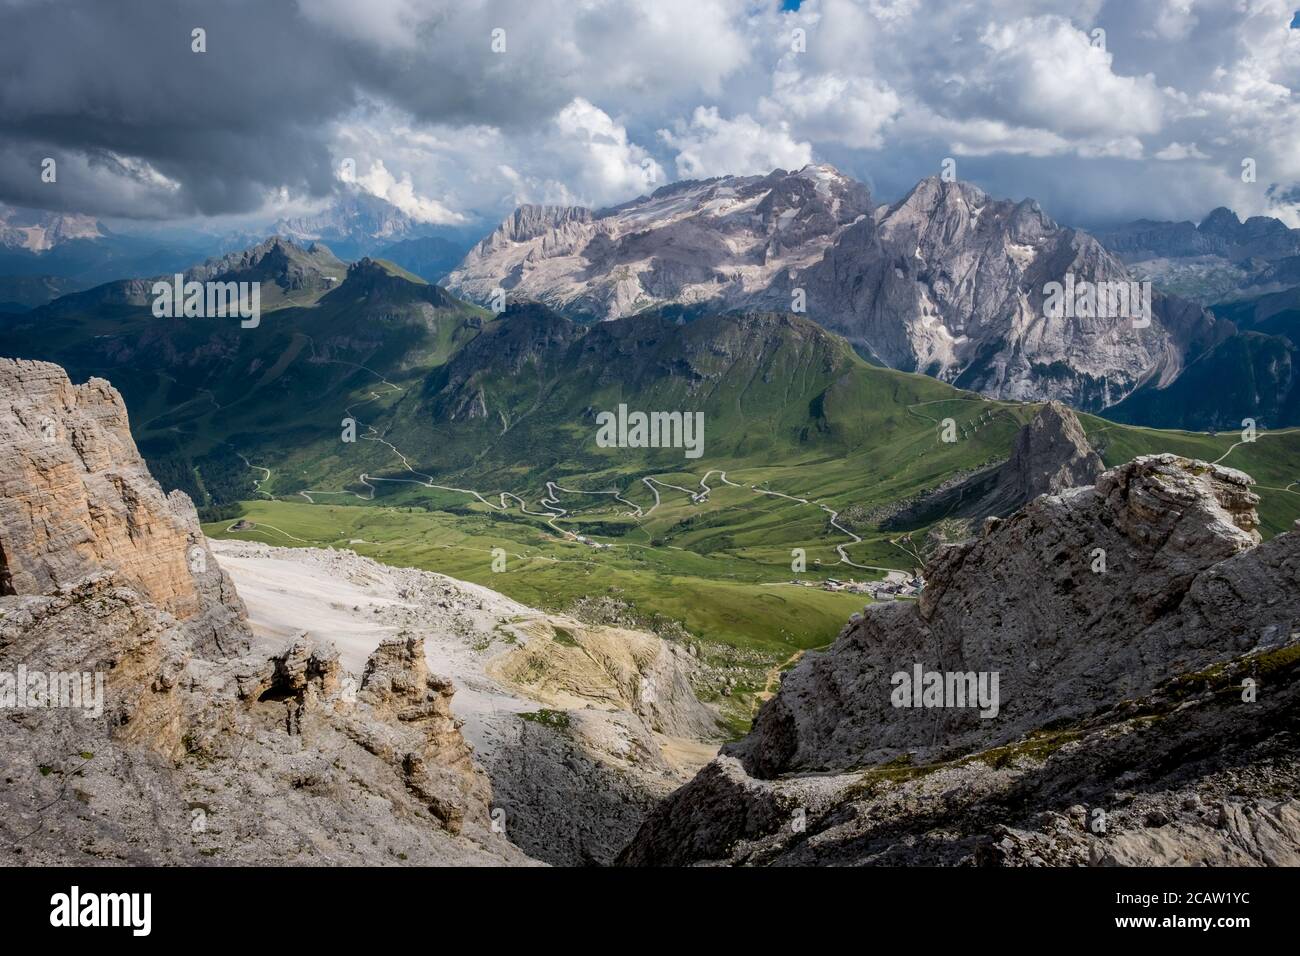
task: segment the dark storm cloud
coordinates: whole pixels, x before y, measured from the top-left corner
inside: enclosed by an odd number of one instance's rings
[[[147,214],[172,215],[248,210],[261,203],[266,187],[282,185],[318,196],[329,189],[332,178],[322,125],[355,102],[354,86],[332,69],[339,59],[334,43],[297,17],[292,5],[282,2],[215,4],[122,0],[98,4],[28,3],[0,7],[0,191],[0,201],[106,214],[135,215],[146,196]],[[124,171],[114,156],[141,158],[179,187],[173,190],[151,185],[144,173]],[[60,163],[56,186],[40,182],[40,159],[48,156]],[[191,52],[191,29],[207,29],[207,53]]]
[[[632,90],[640,106],[653,106],[684,83],[693,92],[748,54],[717,12],[732,0],[707,0],[694,6],[717,21],[703,36],[677,36],[677,22],[642,22],[650,13],[632,0],[615,0],[596,11],[510,0],[486,5],[378,0],[348,4],[327,0],[281,0],[58,2],[0,0],[0,202],[122,216],[187,216],[256,210],[272,189],[300,197],[326,195],[335,183],[330,146],[336,124],[370,101],[394,107],[414,123],[493,126],[511,132],[544,125],[575,96],[594,88]],[[41,160],[55,157],[60,172],[55,186],[40,181]],[[505,28],[509,55],[496,55],[489,46],[493,29]],[[191,30],[205,28],[207,53],[191,51]],[[114,156],[145,161],[140,170],[121,164],[113,175]]]
[[[329,148],[330,124],[354,109],[363,95],[376,95],[426,121],[471,122],[508,125],[548,115],[568,100],[559,84],[548,87],[529,80],[536,63],[525,22],[512,39],[521,49],[513,56],[491,58],[486,23],[479,32],[479,49],[467,51],[464,39],[442,34],[436,20],[414,25],[410,46],[394,49],[356,39],[301,14],[297,4],[282,0],[211,3],[117,0],[110,3],[29,2],[0,4],[0,202],[112,215],[207,215],[255,210],[272,188],[315,197],[329,192],[335,180]],[[113,155],[139,158],[179,187],[170,191],[140,174],[112,175]],[[47,156],[59,162],[56,185],[41,182],[41,160]],[[206,29],[206,53],[192,52],[191,30]]]
[[[783,13],[778,0],[505,0],[0,0],[0,202],[112,216],[161,219],[247,213],[326,196],[337,187],[335,161],[352,157],[361,187],[437,220],[477,211],[493,216],[520,200],[613,204],[691,169],[752,174],[804,158],[829,160],[875,185],[881,199],[895,199],[949,156],[959,160],[959,173],[998,196],[1033,196],[1062,221],[1089,222],[1141,216],[1197,217],[1219,203],[1250,213],[1289,209],[1300,172],[1300,109],[1290,91],[1300,87],[1300,39],[1281,0],[1212,4],[1165,0],[811,0]],[[191,53],[192,28],[207,29],[207,53]],[[57,184],[39,179],[44,157],[58,160]],[[1240,179],[1246,156],[1259,163],[1259,184]],[[490,48],[495,30],[504,30],[507,54]],[[791,30],[805,32],[805,49],[792,50]]]

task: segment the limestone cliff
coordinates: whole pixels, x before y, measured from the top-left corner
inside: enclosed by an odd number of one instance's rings
[[[612,319],[667,305],[722,311],[801,311],[889,367],[928,374],[967,389],[1010,400],[1057,399],[1091,410],[1115,404],[1143,385],[1166,386],[1198,356],[1234,331],[1201,307],[1153,291],[1148,315],[1097,317],[1091,308],[1078,317],[1051,316],[1042,301],[1049,282],[1128,283],[1132,278],[1123,263],[1088,234],[1056,224],[1034,200],[996,200],[969,183],[927,177],[893,205],[876,206],[866,186],[826,165],[810,165],[794,172],[779,169],[766,176],[731,176],[676,183],[611,209],[522,206],[468,254],[446,281],[455,293],[487,304],[496,289],[506,289],[512,301],[534,299],[573,316]]]
[[[207,549],[192,502],[179,490],[165,496],[150,474],[130,434],[126,409],[119,393],[103,380],[95,378],[74,386],[59,366],[41,362],[0,359],[0,443],[6,450],[0,461],[0,594],[42,594],[79,581],[96,571],[111,571],[117,580],[187,625],[201,651],[238,652],[244,648],[243,609],[231,583]]]

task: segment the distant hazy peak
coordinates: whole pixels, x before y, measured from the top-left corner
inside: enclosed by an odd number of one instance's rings
[[[25,250],[35,253],[46,252],[63,243],[74,240],[94,240],[106,237],[109,233],[97,219],[87,215],[24,209],[0,204],[0,247]]]

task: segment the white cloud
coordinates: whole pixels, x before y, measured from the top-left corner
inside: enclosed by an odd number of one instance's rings
[[[506,206],[525,201],[602,205],[625,200],[672,179],[795,168],[829,154],[862,175],[884,176],[896,191],[933,170],[944,156],[970,157],[962,168],[1000,194],[1034,195],[1061,218],[1077,213],[1082,193],[1069,184],[1086,180],[1108,190],[1105,213],[1203,215],[1202,205],[1237,204],[1242,212],[1291,214],[1275,202],[1300,174],[1300,32],[1290,30],[1286,0],[1263,0],[1217,6],[1185,0],[1040,0],[1029,17],[1023,0],[926,0],[806,0],[796,12],[734,0],[670,0],[654,5],[608,0],[579,4],[508,0],[488,6],[385,0],[362,40],[397,52],[412,34],[433,41],[448,81],[497,69],[563,100],[516,116],[517,123],[420,123],[413,112],[371,146],[391,169],[411,169],[417,191],[452,210],[494,218]],[[303,1],[318,19],[336,15],[342,31],[363,13],[340,0]],[[497,62],[483,62],[487,28],[497,22],[508,30],[511,53]],[[1259,159],[1260,183],[1237,183],[1240,157]],[[505,84],[497,96],[534,99],[525,86]],[[791,30],[805,30],[806,53],[791,50]],[[1096,27],[1106,30],[1104,46],[1090,42]],[[444,37],[470,52],[447,54]],[[1180,179],[1168,178],[1168,162],[1180,162]],[[991,157],[1006,157],[1010,165],[990,167]],[[1088,209],[1102,209],[1098,195],[1089,196]]]
[[[1194,142],[1187,144],[1172,142],[1165,147],[1154,153],[1154,158],[1163,161],[1178,161],[1190,159],[1206,159],[1210,157],[1201,151]]]
[[[1162,0],[1155,18],[1153,29],[1153,35],[1167,41],[1177,41],[1186,39],[1199,21],[1193,10],[1194,4],[1193,0]]]
[[[438,200],[417,194],[410,173],[406,172],[399,178],[393,177],[381,159],[376,159],[367,172],[357,174],[355,183],[367,192],[386,200],[418,222],[440,225],[454,224],[464,221],[464,216],[449,209]]]
[[[662,140],[677,153],[675,162],[678,175],[683,178],[705,178],[730,174],[752,175],[770,172],[775,168],[798,169],[812,162],[812,148],[809,142],[797,142],[791,137],[787,123],[781,121],[764,126],[745,113],[729,120],[721,116],[717,107],[696,107],[689,123],[678,122],[672,130],[662,129],[658,132]]]
[[[84,143],[61,144],[59,203],[93,212],[166,216],[249,212],[261,198],[280,205],[320,201],[332,178],[331,160],[352,156],[366,185],[427,220],[494,219],[521,200],[609,205],[677,177],[760,172],[825,159],[874,182],[882,200],[895,198],[947,156],[963,156],[962,172],[998,195],[1033,195],[1058,219],[1100,208],[1109,216],[1168,213],[1194,219],[1215,204],[1237,205],[1242,215],[1276,210],[1300,179],[1300,30],[1288,29],[1296,0],[806,0],[793,12],[772,0],[320,0],[213,6],[210,34],[246,28],[245,42],[227,47],[200,80],[162,74],[152,54],[159,25],[149,0],[122,0],[112,8],[89,4],[84,18],[56,26],[43,17],[10,15],[0,33],[0,58],[16,66],[1,98],[12,133],[0,148],[0,189],[7,202],[48,202],[29,174],[31,157],[48,155],[50,128],[84,129]],[[49,36],[77,44],[87,55],[54,66],[29,52],[49,45]],[[1237,182],[1244,156],[1258,160],[1259,182]],[[287,60],[266,55],[293,35],[301,54]],[[177,124],[175,102],[186,102],[204,123]],[[496,26],[507,31],[507,53],[494,55],[488,44]],[[1086,179],[1108,192],[1105,204],[1071,185]],[[794,28],[805,30],[804,53],[790,46]],[[1089,41],[1095,29],[1105,30],[1104,48]]]
[[[1043,130],[1012,126],[1002,121],[986,119],[952,120],[923,111],[916,111],[909,122],[909,127],[921,134],[927,133],[940,137],[955,155],[984,156],[999,154],[1044,157],[1065,154],[1072,148],[1070,142],[1062,136]]]
[[[1005,112],[1003,118],[1020,125],[1086,138],[1110,138],[1118,128],[1137,135],[1159,132],[1163,123],[1163,97],[1152,76],[1123,76],[1112,71],[1113,55],[1091,43],[1089,35],[1060,17],[1035,17],[986,26],[979,38],[986,54],[973,68],[969,86]]]
[[[446,0],[296,0],[303,18],[408,70],[425,59],[436,75],[399,80],[407,108],[419,114],[422,106],[454,106],[442,96],[443,89],[471,93],[461,101],[477,105],[481,120],[496,123],[505,118],[520,119],[520,111],[539,110],[536,120],[578,95],[599,103],[624,94],[658,102],[683,93],[717,95],[724,79],[748,62],[752,50],[746,36],[748,0],[586,0],[494,0],[490,3]],[[494,53],[491,40],[495,31],[503,31],[505,51]]]
[[[409,116],[382,104],[369,103],[336,130],[336,159],[352,158],[356,167],[358,184],[428,222],[459,222],[468,217],[496,218],[505,209],[524,203],[601,206],[620,202],[663,185],[671,178],[648,151],[631,140],[625,127],[598,106],[576,97],[535,130],[507,132],[492,126],[456,127],[418,124]],[[389,167],[408,171],[398,180],[389,172]]]
[[[815,140],[838,142],[853,148],[877,149],[882,145],[884,132],[900,112],[901,99],[888,85],[871,79],[826,73],[804,76],[795,68],[779,69],[774,75],[772,96],[760,99],[759,114],[768,122],[787,122],[802,135]]]
[[[576,98],[556,115],[555,124],[564,146],[576,155],[580,168],[576,185],[579,190],[604,202],[620,200],[650,190],[668,181],[663,169],[644,149],[628,141],[627,131],[607,114],[582,98]]]

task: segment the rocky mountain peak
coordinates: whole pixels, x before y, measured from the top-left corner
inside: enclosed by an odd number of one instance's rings
[[[381,260],[364,257],[352,263],[348,267],[347,277],[349,281],[361,283],[361,282],[380,281],[384,279],[396,277],[397,273]]]
[[[386,316],[398,316],[434,308],[452,308],[458,302],[441,287],[426,282],[385,260],[363,257],[348,266],[345,280],[322,301],[329,302],[341,301],[363,303],[367,309],[378,309],[380,314]]]
[[[249,247],[229,253],[225,256],[215,257],[187,271],[186,278],[201,281],[260,268],[269,273],[283,271],[295,254],[301,254],[303,250],[290,238],[279,235],[273,235]]]
[[[760,713],[753,734],[733,750],[755,774],[855,765],[906,750],[993,745],[1048,722],[1156,684],[1182,666],[1199,666],[1235,648],[1239,651],[1289,635],[1288,608],[1262,607],[1248,612],[1220,587],[1224,574],[1243,575],[1272,548],[1300,548],[1300,535],[1286,535],[1260,550],[1251,478],[1233,469],[1170,455],[1146,456],[1103,473],[1093,485],[1039,497],[1006,519],[991,519],[977,538],[939,551],[923,570],[927,586],[917,604],[871,607],[825,655],[810,655],[787,679],[779,698]],[[886,676],[932,659],[1001,674],[1002,709],[998,720],[981,719],[970,712],[946,712],[937,731],[931,714],[890,707]],[[1251,562],[1227,563],[1254,550],[1260,552]],[[1285,579],[1293,570],[1268,571]]]
[[[26,250],[33,253],[44,253],[64,243],[75,240],[95,240],[103,238],[110,233],[95,217],[81,214],[20,209],[0,203],[0,247]]]
[[[553,206],[526,204],[518,207],[513,214],[503,221],[498,230],[502,237],[514,242],[523,242],[543,234],[546,230],[558,228],[569,222],[586,223],[592,220],[591,210],[584,207],[574,206]]]
[[[1198,225],[1198,233],[1218,242],[1217,250],[1236,258],[1257,257],[1268,260],[1300,253],[1300,230],[1291,229],[1279,219],[1267,216],[1251,216],[1243,222],[1235,212],[1225,207],[1217,207]]]
[[[304,246],[289,236],[275,234],[250,247],[208,260],[186,272],[186,279],[194,281],[256,281],[276,286],[286,292],[305,290],[321,291],[332,287],[344,270],[344,264],[336,258],[327,246],[314,242]]]
[[[1266,216],[1252,216],[1243,222],[1234,211],[1226,207],[1217,207],[1196,225],[1190,221],[1170,222],[1140,220],[1105,231],[1100,237],[1104,244],[1130,262],[1145,263],[1144,272],[1159,276],[1168,265],[1159,261],[1166,259],[1196,259],[1211,256],[1227,260],[1223,266],[1244,269],[1243,281],[1248,282],[1263,278],[1255,275],[1260,265],[1253,266],[1245,260],[1258,259],[1265,265],[1300,254],[1300,229],[1291,229],[1279,219]]]
[[[1047,315],[1043,303],[1049,283],[1128,283],[1126,266],[1091,237],[1055,224],[1034,200],[993,200],[971,183],[927,177],[893,205],[876,210],[866,187],[828,165],[809,165],[794,173],[778,169],[765,176],[730,176],[672,184],[623,205],[593,213],[569,208],[523,207],[475,249],[448,278],[448,289],[484,303],[498,287],[542,302],[574,318],[611,319],[666,305],[730,310],[789,310],[797,304],[813,319],[893,368],[922,372],[989,395],[1020,400],[1055,399],[1093,410],[1117,403],[1144,382],[1173,380],[1191,347],[1179,328],[1189,322],[1161,296],[1152,296],[1151,315]]]
[[[384,199],[356,187],[348,187],[329,205],[317,213],[299,217],[278,220],[272,228],[276,234],[291,236],[299,240],[330,239],[353,241],[368,239],[398,240],[420,231],[420,224],[396,206]]]
[[[1062,493],[1068,489],[1093,484],[1104,471],[1103,462],[1090,445],[1075,413],[1061,402],[1048,402],[1016,435],[1011,455],[1006,461],[977,472],[961,481],[947,484],[917,499],[885,522],[884,527],[891,529],[912,529],[943,519],[982,519],[988,517],[1005,517],[1041,495]]]
[[[191,500],[179,490],[165,496],[137,451],[120,394],[101,378],[74,386],[61,367],[43,362],[0,359],[0,439],[7,451],[0,465],[0,594],[41,594],[72,586],[97,574],[110,574],[188,625],[198,645],[211,650],[221,641],[240,643],[247,636],[240,623],[245,613],[227,577],[208,550]]]
[[[936,208],[958,206],[973,209],[983,206],[988,199],[987,195],[974,184],[961,180],[947,180],[937,175],[932,175],[921,180],[900,200],[892,205],[893,210],[907,209],[920,214],[931,215]]]
[[[1070,488],[1093,484],[1105,469],[1100,456],[1093,450],[1075,413],[1062,403],[1053,401],[1045,404],[1038,413],[1017,435],[1012,454],[1006,466],[1007,481],[1022,504],[1042,494],[1056,494]]]
[[[1226,238],[1231,239],[1242,226],[1242,222],[1234,211],[1225,207],[1217,207],[1209,213],[1199,226],[1201,232]]]

